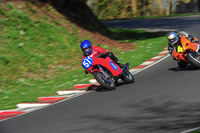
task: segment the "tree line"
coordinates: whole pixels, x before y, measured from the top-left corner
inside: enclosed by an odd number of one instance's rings
[[[132,17],[149,16],[168,15],[172,14],[183,13],[190,13],[199,12],[199,6],[200,0],[87,0],[88,5],[98,17],[100,19],[108,19],[127,18]]]

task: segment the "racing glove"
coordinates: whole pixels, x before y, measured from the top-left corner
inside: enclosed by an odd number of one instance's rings
[[[85,74],[90,74],[86,71],[85,69]]]
[[[188,41],[189,40],[194,43],[200,43],[198,42],[200,41],[196,40],[195,39],[192,35],[188,35],[187,39],[188,37]]]
[[[194,40],[192,35],[188,35],[187,39],[188,37],[188,41],[189,39],[190,41]]]

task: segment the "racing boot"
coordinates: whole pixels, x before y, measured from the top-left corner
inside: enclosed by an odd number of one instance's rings
[[[126,69],[126,65],[124,64],[120,64],[122,63],[118,64],[120,67],[120,68],[125,69]]]
[[[123,80],[126,76],[126,72],[127,73],[129,69],[129,65],[131,64],[127,63],[125,64],[121,64],[121,65],[120,69],[121,67],[123,71],[124,72],[120,74],[120,76]],[[119,66],[120,66],[120,65],[119,64]]]

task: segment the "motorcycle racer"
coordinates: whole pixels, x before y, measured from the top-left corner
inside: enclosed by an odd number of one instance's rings
[[[168,35],[168,50],[170,54],[173,58],[175,60],[178,62],[178,66],[181,68],[186,66],[187,63],[185,61],[181,60],[177,60],[174,56],[173,52],[178,52],[177,50],[180,45],[181,47],[181,39],[180,41],[181,36],[185,36],[188,40],[194,43],[199,43],[198,39],[193,37],[194,36],[190,35],[187,33],[183,31],[179,31],[181,32],[170,32]]]
[[[95,56],[99,56],[97,57],[104,58],[108,57],[111,58],[118,66],[119,64],[119,67],[123,69],[125,66],[124,64],[121,64],[114,54],[111,52],[106,52],[106,50],[100,47],[96,46],[92,46],[92,44],[89,40],[85,40],[81,42],[80,47],[83,53],[83,58],[87,57],[85,56],[91,56],[89,55]]]

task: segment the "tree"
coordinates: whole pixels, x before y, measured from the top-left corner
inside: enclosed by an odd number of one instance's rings
[[[136,17],[138,12],[137,4],[137,0],[131,0],[131,7],[133,16]]]
[[[166,11],[166,15],[170,15],[171,11],[171,0],[167,0],[167,6]]]
[[[185,3],[190,3],[192,1],[190,0],[185,0]]]
[[[92,5],[92,0],[87,0],[87,4],[91,9]]]
[[[121,15],[122,17],[126,17],[128,5],[128,0],[124,0],[120,1],[122,0],[117,0],[119,4],[121,1],[123,4],[123,6],[121,8]]]
[[[164,14],[163,9],[163,4],[162,0],[156,0],[158,4],[159,14],[159,15],[163,15]]]
[[[150,15],[157,15],[156,12],[155,8],[156,10],[153,0],[149,0],[148,3],[148,9],[150,13]]]

